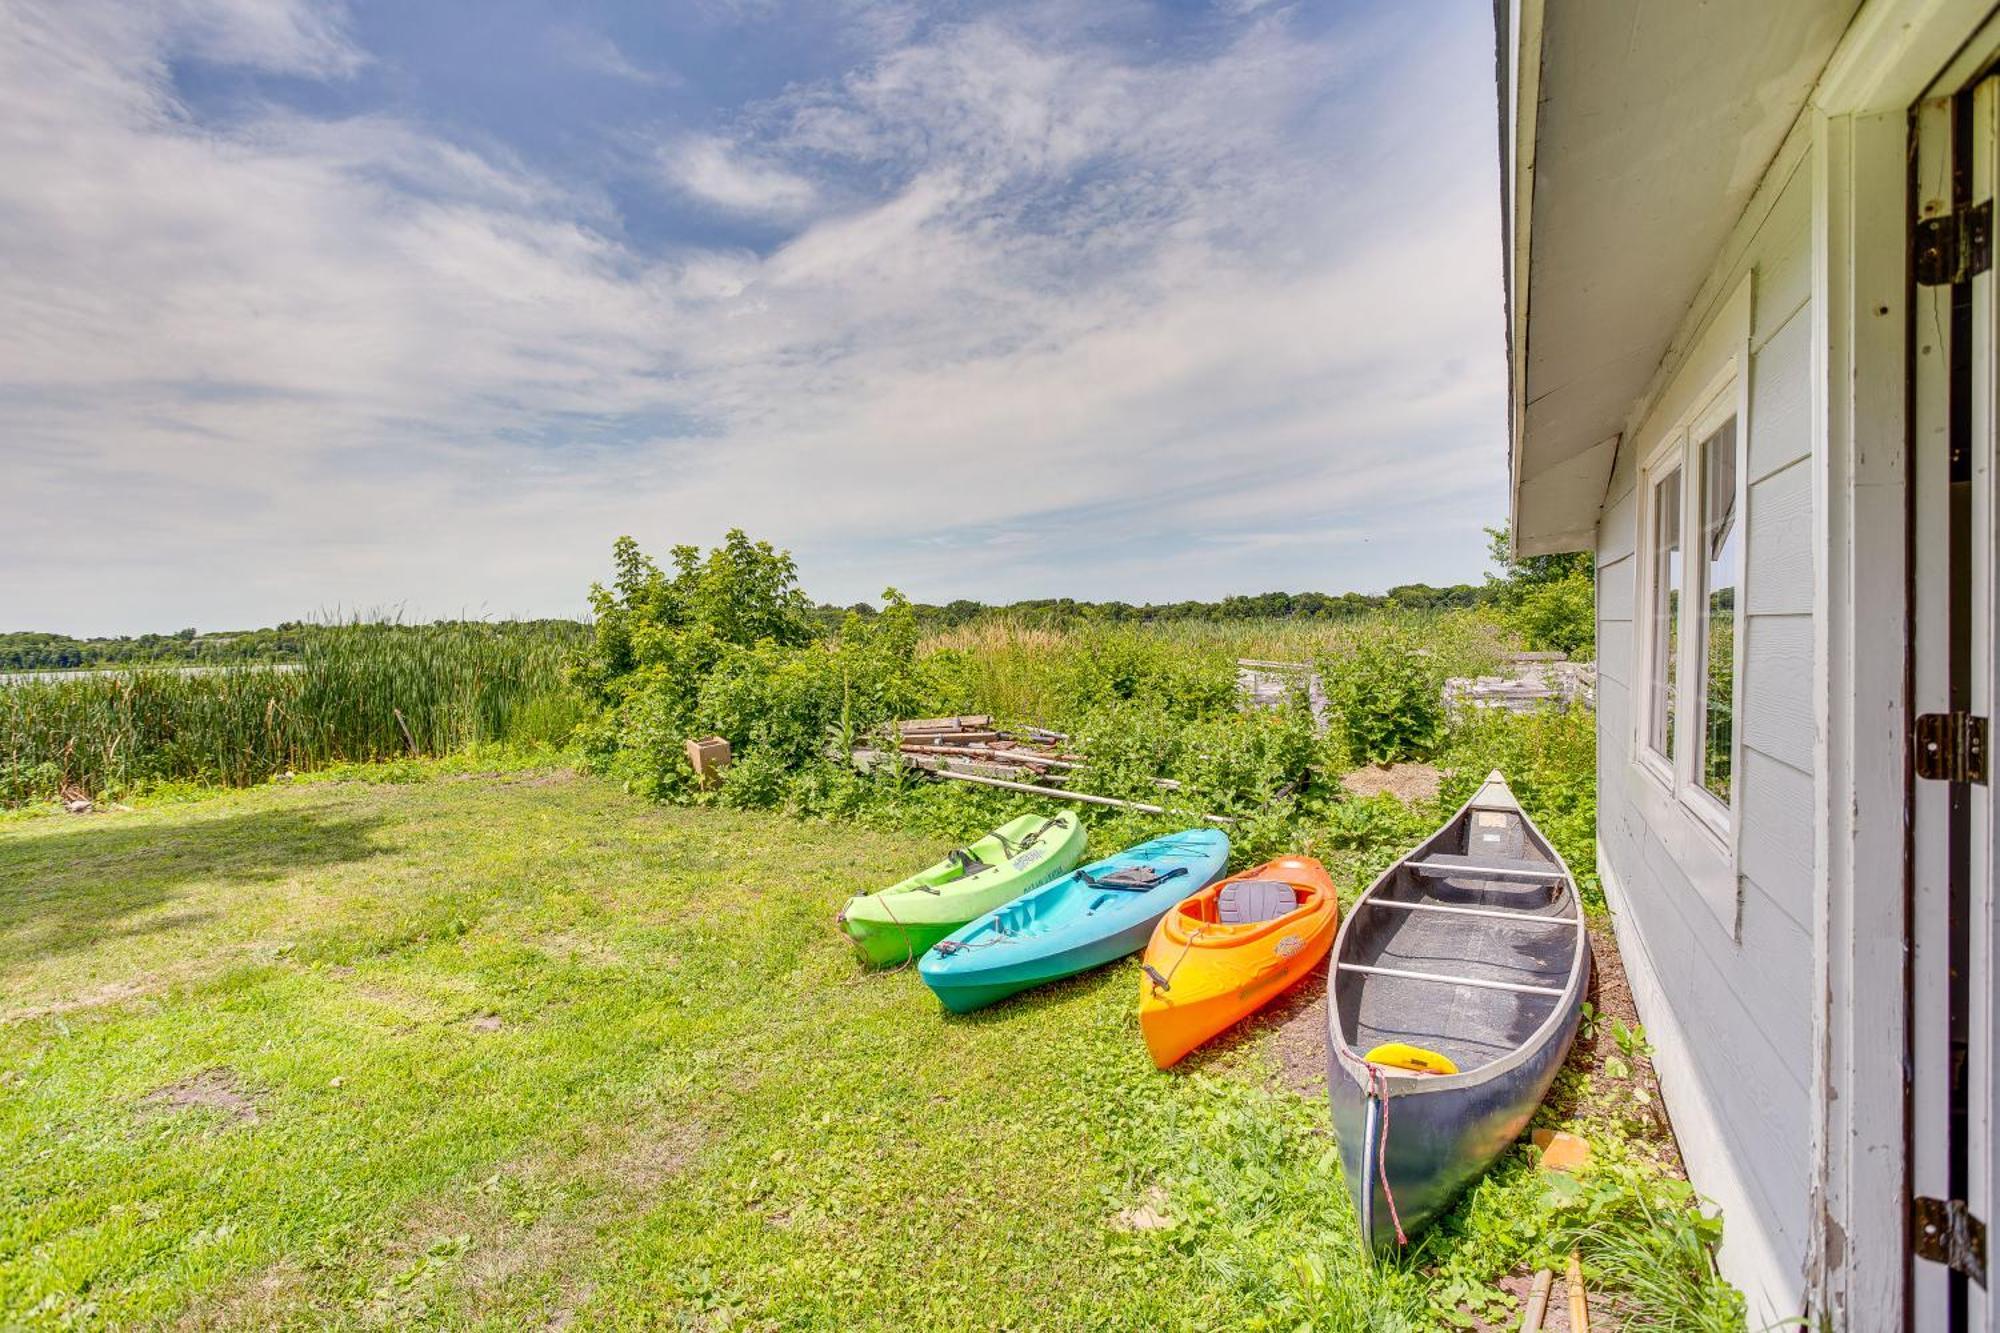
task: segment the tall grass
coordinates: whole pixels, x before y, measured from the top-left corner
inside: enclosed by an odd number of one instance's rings
[[[1175,657],[1195,665],[1227,670],[1239,659],[1321,664],[1340,660],[1393,627],[1427,648],[1441,677],[1475,675],[1491,670],[1502,650],[1501,631],[1489,619],[1468,611],[1386,613],[1344,621],[1285,619],[1216,622],[1177,620],[1148,625],[1088,625],[1056,630],[1000,614],[929,636],[919,646],[920,656],[936,657],[966,710],[1018,721],[1051,721],[1066,713],[1077,658],[1088,654]]]
[[[581,704],[563,681],[563,658],[583,631],[460,622],[414,625],[360,622],[319,627],[307,633],[297,669],[239,666],[199,674],[157,668],[0,686],[0,804],[18,804],[74,788],[96,795],[114,794],[169,780],[248,785],[280,772],[340,761],[364,761],[409,753],[440,755],[481,742],[561,742],[581,717]]]

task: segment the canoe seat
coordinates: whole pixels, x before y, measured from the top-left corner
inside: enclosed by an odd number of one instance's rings
[[[1459,1072],[1457,1065],[1445,1055],[1421,1047],[1399,1042],[1391,1042],[1379,1045],[1369,1050],[1362,1058],[1370,1064],[1427,1074],[1454,1074]]]
[[[1413,870],[1427,877],[1481,878],[1479,871],[1491,871],[1496,878],[1545,878],[1558,881],[1564,877],[1561,868],[1553,863],[1525,858],[1478,855],[1472,856],[1443,853],[1434,853],[1423,860],[1409,863]]]
[[[1248,880],[1228,883],[1221,888],[1217,903],[1217,919],[1224,924],[1249,924],[1274,920],[1296,910],[1298,906],[1297,894],[1291,885],[1274,880]]]

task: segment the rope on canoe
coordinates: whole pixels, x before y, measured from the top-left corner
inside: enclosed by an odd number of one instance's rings
[[[906,957],[897,967],[896,971],[906,967],[915,960],[914,947],[907,928],[896,915],[888,900],[888,896],[884,895],[879,900],[880,906],[900,932],[906,949]]]
[[[1388,1204],[1398,1246],[1407,1246],[1408,1240],[1401,1225],[1396,1203],[1390,1185],[1386,1168],[1390,1102],[1386,1078],[1377,1067],[1369,1065],[1370,1093],[1375,1096],[1381,1108],[1377,1156],[1378,1171],[1384,1196]]]
[[[1148,964],[1142,964],[1142,968],[1152,980],[1155,994],[1171,991],[1171,982],[1179,967],[1185,960],[1195,943],[1201,936],[1205,927],[1198,927],[1188,938],[1181,954],[1163,977]]]

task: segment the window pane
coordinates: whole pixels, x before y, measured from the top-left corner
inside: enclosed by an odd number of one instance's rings
[[[1678,623],[1683,575],[1681,545],[1681,473],[1678,467],[1654,482],[1652,502],[1652,606],[1648,609],[1652,619],[1651,652],[1648,681],[1652,693],[1647,736],[1649,747],[1671,760],[1674,752]]]
[[[1733,636],[1741,551],[1741,525],[1736,509],[1737,431],[1734,417],[1703,441],[1700,452],[1706,614],[1702,628],[1703,718],[1702,785],[1725,802],[1730,798],[1734,703]]]

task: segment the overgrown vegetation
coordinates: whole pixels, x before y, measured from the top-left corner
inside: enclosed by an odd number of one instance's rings
[[[1579,661],[1595,657],[1595,556],[1590,551],[1511,558],[1509,529],[1488,529],[1491,559],[1500,572],[1489,576],[1487,595],[1501,623],[1520,635],[1529,649],[1561,652]]]
[[[147,670],[0,685],[0,806],[53,797],[65,789],[110,799],[166,781],[250,785],[284,771],[403,755],[439,755],[482,742],[562,743],[582,714],[563,678],[563,664],[578,636],[551,621],[535,626],[448,622],[426,625],[355,622],[300,630],[300,661],[284,669],[244,664],[205,673]]]
[[[1339,625],[1085,625],[1058,631],[1003,617],[923,638],[914,609],[891,589],[879,615],[851,614],[838,635],[815,637],[790,557],[737,531],[713,552],[678,547],[663,570],[627,539],[616,546],[612,584],[592,590],[596,632],[575,673],[597,711],[584,733],[585,761],[639,793],[666,800],[714,800],[734,806],[783,806],[806,816],[905,806],[910,775],[894,769],[864,779],[845,760],[852,742],[897,717],[977,713],[1064,732],[1088,758],[1070,789],[1174,806],[1162,826],[1210,813],[1240,820],[1239,846],[1275,849],[1314,823],[1341,794],[1331,780],[1355,764],[1427,756],[1445,741],[1442,678],[1490,665],[1498,645],[1470,614],[1429,612]],[[1260,652],[1323,668],[1329,678],[1338,725],[1322,737],[1302,695],[1271,711],[1245,711],[1237,688],[1237,657]],[[734,758],[718,792],[698,792],[681,747],[688,738],[713,732],[730,740]],[[1093,811],[1099,823],[1127,817]]]

